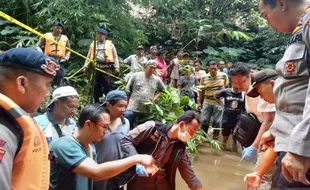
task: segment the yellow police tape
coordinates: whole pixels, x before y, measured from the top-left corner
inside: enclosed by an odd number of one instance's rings
[[[1,17],[23,28],[41,37],[47,39],[45,40],[49,40],[58,45],[65,48],[69,51],[87,60],[87,61],[95,63],[95,61],[90,59],[87,57],[73,50],[72,49],[65,46],[58,42],[53,39],[48,38],[43,34],[32,28],[24,24],[10,16],[1,11],[0,12],[0,17]],[[110,76],[120,80],[125,80],[121,78],[107,72],[97,68],[95,69]],[[73,77],[78,73],[83,70],[84,67],[83,67],[79,69],[79,70],[69,77],[65,77],[66,79],[70,79]]]

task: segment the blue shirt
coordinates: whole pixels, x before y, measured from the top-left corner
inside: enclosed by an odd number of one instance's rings
[[[57,140],[51,144],[51,151],[55,158],[51,160],[51,177],[50,175],[51,190],[92,190],[93,181],[87,177],[77,174],[73,173],[72,170],[76,168],[80,164],[87,158],[89,157],[89,148],[84,147],[75,137],[72,136],[68,137],[63,137]],[[92,150],[93,158],[96,162],[96,152],[94,147],[92,145]]]
[[[129,132],[130,126],[129,122],[125,117],[124,120],[125,122],[120,124],[114,132],[113,132],[109,129],[108,129],[106,134],[105,135],[101,140],[101,141],[95,144],[97,152],[98,158],[98,163],[100,163],[117,160],[122,158],[123,157],[120,144],[120,140]],[[109,190],[118,188],[118,186],[117,181],[113,178],[108,180],[96,181],[94,184],[94,190]]]

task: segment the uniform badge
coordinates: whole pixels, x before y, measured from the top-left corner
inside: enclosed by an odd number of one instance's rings
[[[234,100],[233,102],[232,100],[231,107],[235,109],[238,107],[238,102]]]
[[[46,73],[51,75],[56,76],[57,72],[60,68],[60,66],[58,65],[53,61],[49,59],[46,59],[45,64],[42,64],[41,67]]]
[[[290,73],[294,72],[294,71],[296,67],[296,65],[294,61],[290,61],[286,62],[286,66],[285,64],[286,70],[289,74]]]
[[[6,152],[7,151],[2,148],[0,148],[0,162],[2,162],[2,160]]]

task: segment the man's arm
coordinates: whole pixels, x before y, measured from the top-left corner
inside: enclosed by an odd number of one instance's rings
[[[114,161],[106,162],[101,164],[97,164],[95,161],[90,158],[86,158],[82,163],[77,166],[72,170],[74,173],[82,175],[90,178],[97,181],[98,180],[102,180],[111,178],[117,175],[131,167],[135,165],[136,164],[140,164],[146,166],[144,167],[149,167],[153,165],[154,161],[152,157],[153,156],[145,155],[140,155],[138,154],[133,156],[126,158]]]
[[[38,42],[36,46],[38,47],[36,49],[39,51],[43,52],[44,50],[45,42],[46,42],[45,38],[43,38],[41,37]]]
[[[178,168],[181,175],[181,176],[187,184],[189,188],[189,189],[194,190],[202,189],[202,185],[200,181],[195,174],[191,166],[191,164],[187,153],[185,153],[182,158],[179,164]]]
[[[119,72],[119,61],[117,52],[115,47],[113,43],[112,49],[114,57],[114,63],[115,71],[118,72]]]
[[[156,101],[158,97],[159,97],[161,93],[166,91],[165,85],[164,84],[160,78],[158,78],[158,90],[159,92],[154,96],[153,101]]]
[[[128,101],[129,101],[132,91],[136,76],[136,74],[133,74],[130,78],[126,86],[125,91],[128,97]]]
[[[226,90],[224,89],[222,90],[221,90],[217,92],[216,93],[214,96],[215,99],[218,104],[222,107],[224,107],[224,105],[222,101],[219,99],[225,97],[226,93]]]
[[[259,144],[260,141],[263,134],[267,131],[268,131],[273,122],[275,114],[275,112],[264,112],[262,113],[263,117],[263,121],[261,125],[258,133],[252,145],[253,147],[258,148]]]
[[[122,61],[126,64],[128,64],[129,63],[132,57],[131,55]]]
[[[133,129],[134,130],[129,131],[128,135],[123,138],[120,142],[122,151],[124,155],[124,157],[127,157],[132,156],[138,154],[136,147],[142,142],[149,138],[152,132],[153,127],[155,126],[155,122],[153,121],[148,121],[144,123],[139,125]]]
[[[68,61],[70,57],[71,53],[69,50],[66,50],[65,61]],[[70,42],[68,39],[67,42],[66,47],[70,48],[71,46],[70,47]]]

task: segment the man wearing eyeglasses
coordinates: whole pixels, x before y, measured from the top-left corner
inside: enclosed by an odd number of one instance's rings
[[[58,87],[53,93],[51,102],[48,105],[45,113],[34,118],[42,130],[46,138],[49,145],[56,140],[63,136],[71,136],[74,132],[76,128],[76,123],[72,117],[75,113],[79,105],[79,96],[77,92],[73,87],[69,86]]]
[[[97,157],[95,148],[92,143],[100,141],[104,136],[110,124],[110,116],[107,109],[97,105],[87,105],[81,112],[78,122],[77,130],[74,135],[61,138],[51,144],[51,152],[50,156],[51,160],[51,174],[50,179],[51,183],[50,188],[52,190],[60,189],[71,190],[93,190],[93,181],[107,179],[113,177],[136,164],[143,164],[146,168],[153,167],[154,159],[148,155],[137,155],[119,160],[97,164]]]

